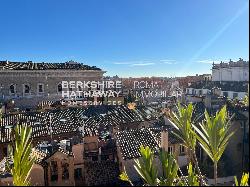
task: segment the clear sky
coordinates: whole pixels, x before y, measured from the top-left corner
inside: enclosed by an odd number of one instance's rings
[[[243,0],[39,0],[0,0],[0,60],[18,61],[53,62],[64,62],[72,59],[90,65],[95,65],[107,71],[106,75],[118,75],[123,77],[156,76],[180,76],[211,73],[211,61],[238,60],[238,58],[249,59],[249,0]]]

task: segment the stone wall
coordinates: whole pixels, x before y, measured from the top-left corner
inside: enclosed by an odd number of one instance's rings
[[[96,70],[0,70],[0,98],[5,100],[10,99],[15,99],[16,108],[24,105],[28,106],[32,106],[36,105],[39,101],[43,100],[56,99],[61,98],[62,94],[58,90],[58,84],[64,81],[94,81],[92,80],[99,81],[103,78],[104,71]],[[31,90],[29,94],[24,94],[24,86],[25,84],[29,85]],[[38,93],[38,87],[39,83],[43,85],[43,93]],[[10,88],[11,84],[15,86],[15,94],[10,94]]]
[[[213,69],[212,72],[212,81],[249,81],[249,72],[248,68],[244,67],[231,67],[229,68],[225,68]]]

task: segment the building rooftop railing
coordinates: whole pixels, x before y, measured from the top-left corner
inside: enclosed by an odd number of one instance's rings
[[[230,61],[228,62],[222,62],[222,60],[219,64],[215,64],[213,61],[213,65],[212,69],[226,68],[239,67],[249,67],[249,61],[245,61],[241,58],[239,58],[239,60],[235,62],[230,59]]]

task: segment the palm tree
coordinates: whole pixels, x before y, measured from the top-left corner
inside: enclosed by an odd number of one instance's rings
[[[165,151],[161,150],[159,155],[162,166],[163,177],[160,180],[160,185],[163,186],[174,186],[174,183],[177,177],[178,177],[178,173],[179,167],[176,160],[173,155],[169,154]]]
[[[213,116],[209,116],[208,112],[206,110],[205,113],[205,120],[201,121],[203,122],[198,124],[200,128],[193,126],[196,132],[196,136],[199,142],[199,143],[203,149],[208,155],[212,160],[214,164],[214,176],[215,184],[217,184],[217,165],[225,149],[228,144],[230,138],[234,133],[236,131],[231,131],[230,128],[230,123],[231,119],[228,118],[228,116],[226,106],[224,106],[220,111],[216,113],[215,117]]]
[[[136,159],[135,162],[136,163],[135,168],[137,172],[144,180],[147,184],[155,186],[157,183],[157,176],[158,174],[156,166],[153,163],[154,158],[154,154],[152,150],[148,147],[144,148],[142,145],[140,148],[140,152],[142,156],[142,159]]]
[[[199,186],[199,181],[197,176],[196,175],[194,170],[193,169],[191,162],[190,161],[188,168],[187,167],[188,171],[188,175],[187,177],[188,185],[191,186]]]
[[[177,131],[178,132],[173,132],[181,141],[182,139],[183,144],[188,150],[189,159],[190,159],[192,163],[194,163],[198,172],[200,176],[201,183],[203,186],[206,182],[202,180],[202,175],[200,169],[198,165],[198,162],[195,151],[196,145],[196,137],[194,132],[193,125],[192,117],[194,109],[192,103],[188,104],[188,106],[182,106],[179,102],[177,105],[177,113],[173,112],[170,112],[170,121]]]
[[[181,171],[178,165],[176,160],[173,155],[166,152],[167,151],[160,150],[159,155],[163,176],[158,178],[158,170],[159,168],[154,163],[154,154],[152,150],[148,147],[147,146],[145,147],[141,146],[140,148],[140,152],[142,156],[141,159],[135,159],[135,163],[137,163],[133,166],[135,167],[136,171],[143,180],[146,186],[150,185],[149,186],[153,185],[154,186],[191,186],[189,185],[198,186],[199,184],[199,180],[192,167],[191,162],[189,165],[187,169],[188,169],[188,176],[186,177],[181,176],[180,178],[178,175],[178,170]],[[129,182],[133,187],[133,184],[126,172],[126,170],[121,174],[120,175],[120,179]]]
[[[31,127],[19,125],[17,125],[14,130],[15,130],[14,136],[15,134],[14,149],[14,153],[12,156],[13,164],[13,168],[12,166],[11,171],[13,178],[13,184],[16,186],[29,186],[30,182],[29,179],[30,181],[29,175],[33,165],[35,158],[30,156],[32,150],[31,143],[31,139],[30,141],[32,131]]]
[[[177,113],[174,112],[170,112],[170,121],[173,126],[177,131],[178,132],[173,132],[179,139],[183,141],[183,145],[190,150],[188,152],[192,154],[193,150],[195,150],[196,142],[196,137],[193,132],[192,128],[192,117],[193,111],[194,109],[192,104],[190,104],[187,106],[183,106],[179,103],[178,102],[177,109]],[[192,160],[192,156],[190,154],[190,160]]]

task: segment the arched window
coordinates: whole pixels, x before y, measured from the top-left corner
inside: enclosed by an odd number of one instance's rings
[[[10,94],[15,94],[16,90],[15,85],[13,84],[11,85],[10,86]]]
[[[37,92],[40,93],[44,93],[44,84],[40,83],[37,85]]]
[[[57,92],[62,92],[62,84],[60,84],[62,83],[58,84],[57,90],[59,91]]]
[[[82,91],[82,87],[80,86],[78,86],[78,91]]]
[[[30,92],[30,86],[26,84],[24,86],[24,92],[25,94],[29,94]]]

